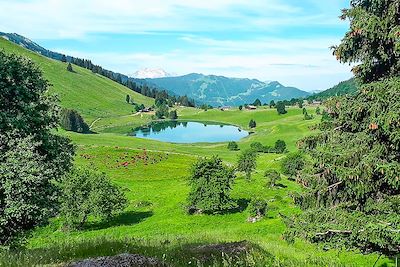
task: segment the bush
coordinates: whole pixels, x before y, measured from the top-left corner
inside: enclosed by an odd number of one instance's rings
[[[251,173],[256,169],[257,165],[257,154],[254,150],[250,149],[244,151],[239,155],[237,165],[237,170],[240,171],[245,172],[247,180],[251,180]]]
[[[277,140],[275,144],[275,147],[276,153],[284,153],[286,150],[286,145],[285,141],[281,140]]]
[[[243,106],[241,104],[239,107],[240,112],[242,109],[243,111]]]
[[[169,119],[174,120],[178,119],[177,111],[175,110],[174,110],[170,112],[169,115]]]
[[[263,176],[267,178],[267,186],[272,187],[274,187],[275,186],[277,182],[281,180],[281,175],[275,170],[266,170]]]
[[[155,116],[159,119],[163,119],[169,116],[169,112],[168,107],[167,105],[162,105],[158,107],[155,113]]]
[[[239,150],[238,144],[236,142],[232,141],[233,142],[229,142],[228,145],[228,149],[232,151],[236,151]]]
[[[69,131],[71,131],[79,133],[89,133],[90,131],[89,127],[81,116],[77,111],[69,109],[62,109],[60,118],[61,116],[60,124],[63,129]]]
[[[279,115],[285,114],[287,113],[285,103],[284,103],[280,101],[276,104],[276,108]]]
[[[236,207],[236,203],[231,199],[230,194],[235,177],[234,170],[228,166],[224,165],[219,157],[215,156],[209,159],[205,158],[200,159],[192,166],[189,182],[191,189],[188,198],[189,208],[189,212],[215,213],[234,208]]]
[[[31,61],[23,57],[6,54],[0,50],[0,245],[8,245],[15,242],[28,231],[39,225],[47,223],[48,219],[57,212],[56,198],[58,193],[55,183],[71,168],[74,151],[69,139],[52,134],[59,121],[57,99],[48,92],[48,84],[38,67]]]
[[[255,128],[256,126],[256,121],[252,119],[251,119],[249,123],[249,128]]]
[[[252,144],[251,142],[250,148],[257,152],[263,153],[264,151],[265,153],[265,146],[263,145],[259,142],[253,142]]]
[[[127,204],[127,200],[122,191],[117,186],[113,185],[109,179],[104,173],[100,173],[85,169],[74,169],[64,178],[61,187],[62,191],[61,202],[61,215],[64,217],[66,226],[70,228],[82,228],[90,216],[102,219],[108,219],[115,213],[124,209]]]
[[[296,152],[294,153],[288,154],[286,158],[282,160],[281,165],[282,163],[282,169],[283,173],[292,177],[297,175],[297,172],[303,169],[305,164],[305,160],[304,155],[300,152]]]
[[[267,212],[268,208],[268,202],[265,200],[258,197],[251,199],[248,209],[251,217],[260,218],[265,216]]]

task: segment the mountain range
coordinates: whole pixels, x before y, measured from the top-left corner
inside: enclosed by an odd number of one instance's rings
[[[276,101],[283,100],[289,100],[293,98],[305,98],[314,96],[337,95],[341,93],[343,85],[352,92],[355,86],[352,81],[341,84],[337,87],[330,89],[332,92],[314,94],[310,92],[303,91],[297,88],[285,86],[277,81],[271,81],[265,82],[255,79],[231,78],[222,76],[210,75],[206,75],[194,73],[181,76],[174,76],[161,69],[151,69],[147,68],[138,71],[131,75],[131,78],[126,75],[109,71],[114,76],[121,76],[122,83],[126,83],[130,79],[141,85],[145,84],[154,88],[165,90],[169,93],[179,96],[187,95],[190,98],[195,100],[199,104],[207,104],[217,106],[249,104],[254,102],[258,98],[264,103],[268,103],[272,100]],[[61,60],[64,56],[63,54],[46,49],[29,39],[16,33],[4,33],[0,32],[0,36],[23,47],[47,57],[58,60]],[[73,58],[67,55],[67,61]]]
[[[263,82],[256,79],[230,78],[222,76],[197,74],[193,73],[187,75],[175,77],[167,77],[150,79],[150,78],[139,80],[138,82],[144,82],[157,87],[179,95],[186,95],[190,98],[194,99],[197,103],[203,103],[215,106],[235,105],[239,105],[247,103],[252,103],[258,98],[264,103],[268,103],[272,100],[276,101],[283,100],[289,100],[293,98],[304,98],[312,94],[293,87],[288,87],[283,85],[277,81]]]

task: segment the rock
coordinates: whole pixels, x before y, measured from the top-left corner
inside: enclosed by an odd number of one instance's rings
[[[66,267],[146,267],[148,266],[161,267],[168,266],[157,259],[134,254],[121,254],[116,256],[111,256],[88,259],[68,264]]]

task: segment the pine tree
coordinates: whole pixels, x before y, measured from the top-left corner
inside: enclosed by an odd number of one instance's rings
[[[65,55],[62,55],[61,60],[64,64],[65,63],[67,62],[67,59]]]
[[[68,63],[67,70],[70,72],[74,72],[72,67],[71,63]]]

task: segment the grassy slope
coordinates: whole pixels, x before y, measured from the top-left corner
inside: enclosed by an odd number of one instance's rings
[[[283,178],[282,184],[287,188],[269,189],[265,187],[264,171],[268,168],[279,169],[279,162],[283,155],[263,154],[258,157],[258,167],[250,184],[239,175],[233,190],[233,198],[248,200],[255,196],[261,196],[269,200],[269,208],[268,217],[254,224],[246,223],[248,215],[247,209],[236,213],[214,216],[204,215],[188,216],[183,209],[189,188],[186,180],[190,166],[198,157],[216,155],[221,156],[226,163],[234,165],[239,152],[228,151],[226,143],[210,144],[171,144],[125,136],[131,128],[149,121],[150,115],[130,115],[132,107],[124,102],[126,93],[130,93],[136,102],[151,104],[152,100],[137,94],[107,79],[94,75],[90,71],[74,66],[77,73],[67,73],[65,64],[47,59],[0,39],[0,47],[7,51],[27,55],[40,65],[46,76],[54,86],[52,90],[60,95],[63,106],[79,110],[88,121],[103,117],[93,126],[100,134],[88,135],[61,132],[71,138],[78,147],[76,164],[98,169],[107,173],[115,183],[123,187],[130,201],[130,205],[126,212],[107,223],[94,223],[84,230],[76,232],[68,232],[61,230],[59,218],[54,219],[50,225],[36,230],[28,241],[29,249],[52,247],[51,253],[37,253],[33,250],[28,250],[28,257],[23,253],[20,258],[11,260],[0,257],[0,264],[12,262],[18,266],[31,265],[36,261],[43,263],[44,258],[52,258],[49,262],[124,252],[141,252],[137,249],[116,249],[117,245],[95,240],[105,236],[107,240],[134,237],[138,243],[153,244],[156,252],[148,254],[160,255],[165,247],[176,246],[189,243],[248,240],[256,243],[274,256],[277,266],[372,266],[377,256],[363,256],[359,254],[333,250],[326,252],[313,245],[300,241],[291,246],[281,239],[285,227],[278,213],[289,215],[300,211],[292,202],[288,193],[302,189],[295,183]],[[249,119],[255,119],[258,124],[254,134],[238,142],[241,149],[248,148],[251,142],[259,141],[266,145],[273,145],[277,139],[286,140],[290,151],[296,150],[296,140],[313,133],[309,127],[317,122],[318,116],[315,120],[303,121],[302,110],[295,108],[289,109],[288,114],[279,116],[276,111],[267,108],[254,111],[228,111],[212,110],[206,111],[190,108],[178,108],[180,119],[204,121],[217,121],[235,124],[247,130]],[[99,242],[105,247],[99,250],[92,247]],[[122,167],[121,163],[130,161],[129,167]],[[144,161],[144,152],[148,156],[149,160]],[[58,250],[57,244],[61,244]]]
[[[113,81],[99,75],[94,74],[89,70],[73,65],[74,73],[66,71],[67,64],[47,58],[23,48],[0,37],[0,48],[7,52],[26,56],[38,64],[43,71],[45,76],[53,86],[51,88],[51,92],[55,93],[60,97],[62,107],[77,109],[89,124],[97,118],[113,117],[131,114],[133,110],[132,105],[127,104],[125,101],[126,94],[130,94],[135,102],[147,105],[153,104],[153,99],[141,95]]]
[[[189,216],[183,210],[189,188],[186,179],[191,164],[200,156],[220,155],[227,164],[234,164],[239,152],[231,152],[226,147],[226,143],[214,144],[171,144],[125,136],[121,133],[102,133],[94,135],[83,135],[72,133],[66,133],[79,147],[76,161],[78,165],[93,167],[105,172],[119,185],[124,189],[130,201],[130,205],[126,212],[110,223],[93,225],[81,232],[68,232],[60,231],[60,222],[58,218],[48,226],[37,230],[29,242],[30,248],[41,248],[63,242],[79,247],[81,242],[104,236],[111,238],[135,238],[159,247],[166,242],[173,246],[189,243],[249,240],[258,244],[285,266],[329,266],[371,266],[376,256],[364,256],[354,253],[333,251],[325,252],[300,240],[293,245],[287,244],[281,237],[285,227],[278,213],[289,215],[300,211],[293,205],[289,193],[300,189],[297,184],[286,179],[282,181],[286,188],[269,189],[264,186],[266,182],[263,173],[267,168],[279,169],[279,161],[283,155],[263,154],[258,157],[258,169],[253,176],[253,181],[248,183],[240,174],[233,189],[233,198],[248,200],[255,196],[262,196],[270,201],[268,217],[258,223],[252,224],[246,222],[248,215],[247,209],[237,213],[211,216],[207,215]],[[275,110],[263,109],[256,111],[224,111],[214,110],[205,112],[196,109],[184,108],[179,110],[180,118],[204,121],[210,119],[223,122],[229,122],[246,128],[250,118],[254,118],[258,124],[255,134],[238,142],[241,149],[248,147],[252,141],[259,141],[265,144],[272,144],[278,139],[286,140],[291,151],[295,150],[296,140],[312,133],[309,128],[318,118],[312,121],[303,121],[302,110],[296,108],[290,109],[287,115],[278,116]],[[124,116],[123,123],[139,124],[139,118],[135,117],[128,121]],[[101,255],[99,251],[86,252],[82,257]],[[147,162],[142,160],[144,152],[150,157]],[[127,168],[120,165],[125,161],[131,162]],[[116,132],[124,130],[117,127]]]

